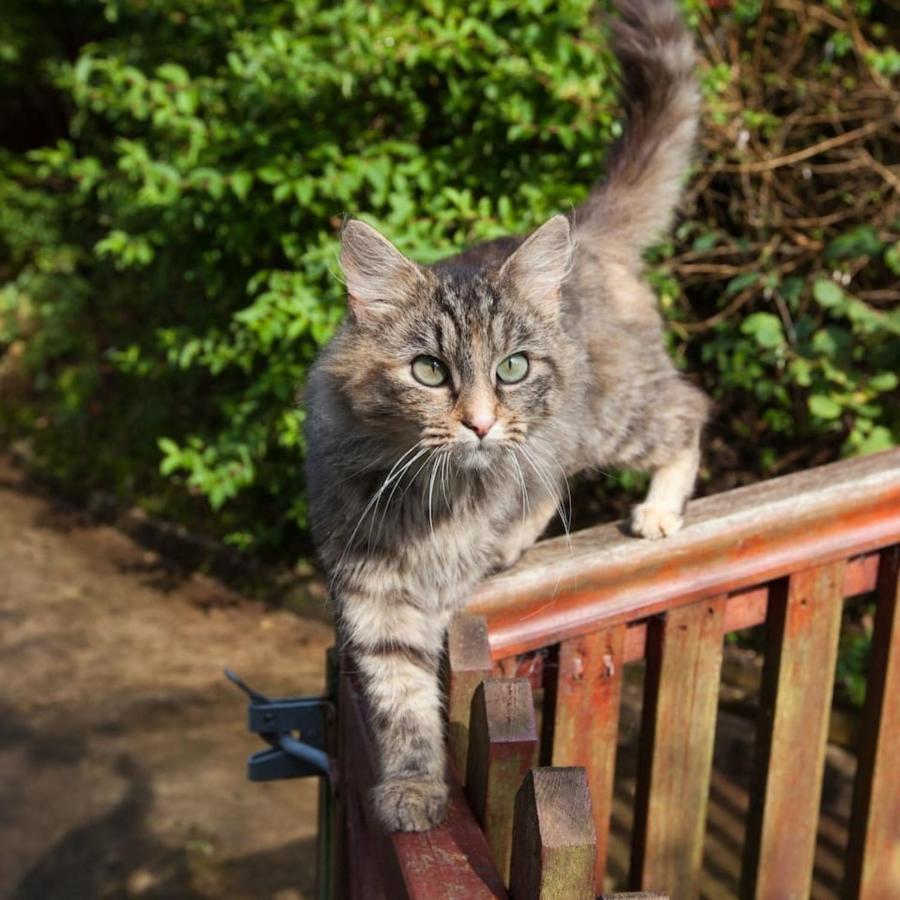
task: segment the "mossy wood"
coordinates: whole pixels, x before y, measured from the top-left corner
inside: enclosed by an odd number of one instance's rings
[[[472,701],[466,782],[466,793],[473,812],[484,831],[496,865],[504,879],[508,884],[513,828],[513,799],[526,774],[534,763],[537,748],[534,703],[529,682],[523,678],[506,679],[492,678],[484,680],[477,688]]]
[[[451,761],[461,782],[465,785],[469,739],[469,724],[473,696],[476,689],[483,679],[491,675],[492,668],[486,621],[483,616],[471,615],[458,615],[452,620],[449,627],[447,645],[446,687],[448,700],[448,744]]]
[[[510,888],[514,900],[591,900],[594,896],[594,876],[596,840],[590,806],[590,797],[585,771],[579,767],[563,768],[537,768],[528,773],[516,797]]]
[[[647,663],[634,827],[631,884],[633,888],[663,886],[676,897],[690,897],[700,877],[722,655],[722,622],[726,597],[721,596],[670,611],[648,625]]]
[[[619,710],[624,662],[625,624],[560,642],[553,702],[545,698],[544,716],[552,717],[552,763],[556,766],[584,766],[591,795],[597,847],[595,881],[598,890],[603,884],[611,816]]]
[[[744,898],[805,897],[810,895],[824,762],[842,610],[843,560],[799,572],[775,584],[770,595],[766,658],[761,691],[755,784],[751,786],[742,889]]]

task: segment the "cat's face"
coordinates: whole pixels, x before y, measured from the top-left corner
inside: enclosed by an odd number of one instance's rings
[[[409,261],[368,225],[352,221],[344,228],[342,260],[348,283],[350,314],[342,345],[331,368],[343,376],[354,412],[400,450],[426,447],[452,454],[453,463],[462,468],[485,468],[514,446],[527,447],[528,437],[552,417],[560,396],[566,367],[559,357],[567,345],[559,324],[559,290],[571,256],[568,222],[559,216],[534,234],[505,263],[477,271],[458,269],[424,269]]]

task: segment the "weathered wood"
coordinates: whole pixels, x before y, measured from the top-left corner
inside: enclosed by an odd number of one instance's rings
[[[504,880],[508,884],[515,796],[526,774],[534,763],[537,747],[537,738],[533,700],[529,682],[523,678],[504,679],[492,678],[484,681],[477,687],[472,702],[466,782],[466,793],[475,816],[482,826],[495,863]]]
[[[352,680],[345,672],[340,672],[338,688],[338,712],[339,724],[338,757],[340,789],[337,820],[341,833],[339,864],[336,874],[337,896],[344,900],[387,900],[382,881],[382,866],[377,858],[388,840],[382,833],[373,833],[367,817],[367,798],[375,779],[377,768],[374,757],[369,758],[366,751],[371,749],[360,735],[364,720],[358,707]]]
[[[541,541],[512,569],[488,579],[477,591],[469,610],[487,615],[493,658],[507,657],[619,623],[645,617],[710,596],[750,588],[802,569],[878,550],[895,542],[900,529],[900,449],[814,469],[692,502],[688,508],[685,528],[678,534],[661,542],[639,541],[624,535],[616,524],[573,533],[570,538]]]
[[[469,736],[469,722],[472,700],[475,690],[482,680],[490,676],[492,670],[486,621],[483,616],[462,613],[455,616],[448,629],[446,686],[448,701],[448,748],[451,761],[461,782],[465,784]]]
[[[316,897],[331,898],[336,896],[343,834],[339,826],[334,786],[329,778],[320,778],[318,787]],[[333,646],[326,650],[326,677],[325,696],[336,702],[339,692],[339,654],[337,648]],[[325,750],[333,761],[337,759],[338,724],[333,715],[327,719]]]
[[[605,869],[612,803],[623,664],[625,625],[619,626],[563,642],[559,649],[552,741],[552,762],[554,766],[581,766],[586,772],[592,805],[596,839],[595,885],[598,890],[602,888]]]
[[[447,817],[443,824],[426,832],[386,834],[374,818],[368,797],[376,778],[376,753],[364,710],[364,704],[351,675],[342,675],[340,705],[342,774],[349,776],[346,784],[342,784],[343,803],[358,812],[364,824],[350,838],[360,840],[360,844],[351,844],[346,864],[349,870],[347,880],[356,892],[349,895],[376,900],[379,896],[379,883],[383,885],[383,895],[390,900],[432,900],[436,886],[440,886],[440,896],[449,900],[484,900],[509,897],[494,864],[483,833],[471,813],[456,779],[450,780],[450,800]],[[377,862],[374,873],[370,860]]]
[[[756,769],[746,833],[741,892],[742,898],[807,898],[810,894],[825,752],[841,618],[844,565],[843,561],[798,572],[773,586],[770,590],[766,656],[760,698],[760,719],[757,740]]]
[[[586,774],[582,768],[536,768],[529,772],[516,796],[513,847],[510,876],[510,893],[515,900],[591,900],[595,896],[593,888],[595,848],[595,837]]]
[[[900,545],[883,552],[876,592],[876,611],[859,750],[858,774],[855,787],[847,864],[845,896],[869,900],[878,900],[900,896]]]
[[[768,586],[739,590],[729,595],[726,603],[723,624],[723,634],[760,625],[766,621],[768,601]],[[844,576],[843,597],[848,598],[871,592],[875,587],[877,578],[879,554],[875,552],[848,560]],[[646,622],[629,623],[625,643],[625,663],[633,662],[644,658],[646,639]]]
[[[722,658],[722,627],[726,599],[722,596],[669,611],[664,618],[652,621],[648,626],[647,661],[630,880],[632,887],[664,888],[676,897],[688,899],[697,895],[702,857]]]
[[[624,893],[603,894],[598,897],[598,900],[669,900],[669,895],[649,892],[628,892]]]

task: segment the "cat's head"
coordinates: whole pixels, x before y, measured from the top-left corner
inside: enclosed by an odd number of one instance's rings
[[[460,467],[484,468],[512,445],[524,443],[554,417],[570,367],[567,341],[561,326],[561,288],[571,266],[573,245],[569,222],[556,215],[508,255],[498,254],[487,264],[446,263],[426,268],[408,259],[372,227],[352,219],[343,228],[341,260],[348,292],[348,317],[327,368],[340,379],[355,415],[401,450],[417,445],[448,450]]]

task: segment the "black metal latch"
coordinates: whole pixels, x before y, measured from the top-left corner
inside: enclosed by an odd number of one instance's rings
[[[261,782],[291,778],[325,775],[332,781],[333,765],[326,751],[327,726],[335,710],[331,701],[323,697],[292,698],[271,700],[252,689],[230,670],[225,670],[225,676],[249,697],[248,728],[252,732],[260,735],[272,748],[253,753],[248,761],[248,780]]]

